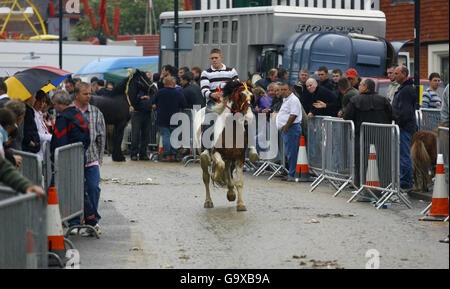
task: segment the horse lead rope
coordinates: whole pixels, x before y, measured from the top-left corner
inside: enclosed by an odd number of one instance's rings
[[[130,67],[128,70],[129,74],[129,78],[127,82],[125,92],[127,101],[129,105],[129,109],[130,113],[134,112],[135,109],[134,108],[132,105],[128,94],[129,86],[130,83],[132,78],[133,78],[132,70]]]

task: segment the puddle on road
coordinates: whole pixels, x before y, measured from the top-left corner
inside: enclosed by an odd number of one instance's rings
[[[157,183],[155,183],[150,179],[151,180],[147,179],[146,181],[140,182],[125,181],[117,178],[101,178],[101,183],[109,183],[122,185],[129,186],[136,186],[155,185],[160,185]]]

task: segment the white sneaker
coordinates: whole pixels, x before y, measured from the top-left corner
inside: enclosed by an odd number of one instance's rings
[[[100,227],[98,223],[94,226],[94,227],[97,232],[98,235],[101,235],[102,234],[102,230],[101,232]]]
[[[74,228],[76,229],[71,230],[69,235],[78,235],[79,233],[79,228]]]
[[[95,236],[95,232],[91,230],[93,229],[87,228],[82,228],[81,230],[80,228],[79,234],[84,237],[88,237]],[[94,228],[98,235],[101,235],[102,233],[100,229],[100,227],[98,223],[94,226]]]

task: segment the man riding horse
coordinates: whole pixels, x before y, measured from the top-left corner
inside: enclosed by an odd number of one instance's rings
[[[230,81],[222,88],[222,97],[219,103],[213,106],[211,114],[215,113],[216,119],[213,127],[214,135],[213,141],[208,148],[201,153],[200,158],[201,165],[203,172],[203,180],[206,190],[206,199],[204,205],[205,208],[213,208],[213,203],[210,196],[209,182],[211,178],[214,183],[223,186],[227,185],[228,189],[227,197],[230,202],[236,200],[235,187],[238,192],[237,211],[245,211],[246,209],[242,199],[243,175],[243,167],[245,160],[245,155],[248,144],[248,134],[246,128],[246,123],[251,123],[254,117],[251,110],[252,104],[252,96],[251,89],[244,84],[236,81]],[[194,120],[194,126],[196,130],[197,143],[198,147],[202,137],[199,137],[202,131],[200,124],[205,116],[205,108],[196,113]],[[255,147],[249,147],[249,153],[250,161],[255,162],[258,158]],[[232,164],[236,167],[237,180],[233,182],[232,173]],[[213,166],[214,174],[210,176],[209,167]]]

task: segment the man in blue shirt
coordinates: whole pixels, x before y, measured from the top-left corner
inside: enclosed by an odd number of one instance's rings
[[[164,77],[164,87],[157,92],[152,100],[153,105],[153,109],[157,111],[157,118],[156,123],[158,127],[163,144],[163,156],[162,161],[176,161],[176,150],[170,145],[170,136],[175,127],[170,125],[170,120],[172,115],[187,107],[186,99],[182,93],[175,88],[176,84],[175,78],[171,76]]]

